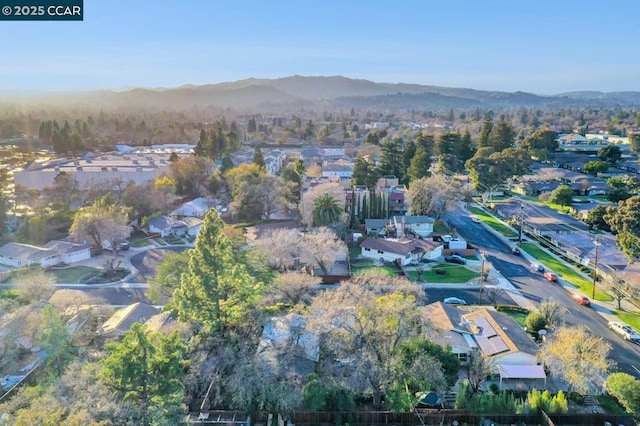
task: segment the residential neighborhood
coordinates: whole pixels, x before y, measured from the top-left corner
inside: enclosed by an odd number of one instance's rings
[[[637,89],[640,61],[634,53],[640,6],[561,2],[552,4],[417,2],[397,5],[344,2],[337,8],[322,2],[231,3],[195,1],[182,4],[130,2],[122,9],[112,3],[69,0],[67,6],[3,6],[1,31],[5,31],[0,92],[0,425],[283,426],[640,425],[640,93]],[[584,66],[582,58],[602,58]]]

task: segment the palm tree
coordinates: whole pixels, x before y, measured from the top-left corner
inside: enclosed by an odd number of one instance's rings
[[[338,222],[341,216],[343,209],[338,205],[338,201],[331,195],[327,193],[318,196],[313,203],[313,221],[315,226],[327,226]]]

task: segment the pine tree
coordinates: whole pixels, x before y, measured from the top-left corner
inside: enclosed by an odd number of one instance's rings
[[[253,160],[253,164],[255,164],[259,166],[264,167],[266,166],[265,163],[260,147],[256,146],[254,152]]]
[[[218,332],[224,333],[228,328],[241,325],[246,319],[250,310],[255,306],[260,299],[263,285],[257,282],[247,273],[246,266],[236,261],[231,242],[223,232],[224,224],[215,209],[210,209],[206,215],[190,259],[188,272],[182,276],[180,285],[173,295],[179,319],[193,324],[196,331],[206,334]]]
[[[478,148],[482,148],[490,146],[490,138],[493,128],[493,120],[488,112],[485,116],[485,119],[482,125],[480,133],[478,140]]]

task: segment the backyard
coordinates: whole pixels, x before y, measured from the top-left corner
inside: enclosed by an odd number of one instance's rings
[[[577,272],[571,267],[567,265],[536,245],[529,243],[523,243],[521,248],[539,261],[542,265],[558,274],[565,280],[576,286],[584,293],[588,295],[592,295],[593,287],[592,280],[588,279]],[[604,292],[596,289],[595,299],[603,301],[611,301],[614,299],[611,296]]]

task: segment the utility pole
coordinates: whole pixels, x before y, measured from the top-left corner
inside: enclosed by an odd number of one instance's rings
[[[598,240],[598,235],[596,234],[594,243],[595,247],[595,258],[594,267],[593,280],[592,299],[596,300],[595,299],[595,293],[596,285],[598,270],[598,248],[600,244]]]
[[[479,281],[480,283],[479,304],[482,304],[483,290],[484,279],[485,257],[485,253],[486,252],[482,251],[480,252],[481,256],[481,269],[480,273],[481,273]]]
[[[521,202],[520,220],[519,233],[519,246],[522,246],[522,239],[523,230],[524,210],[524,204],[525,203]]]

